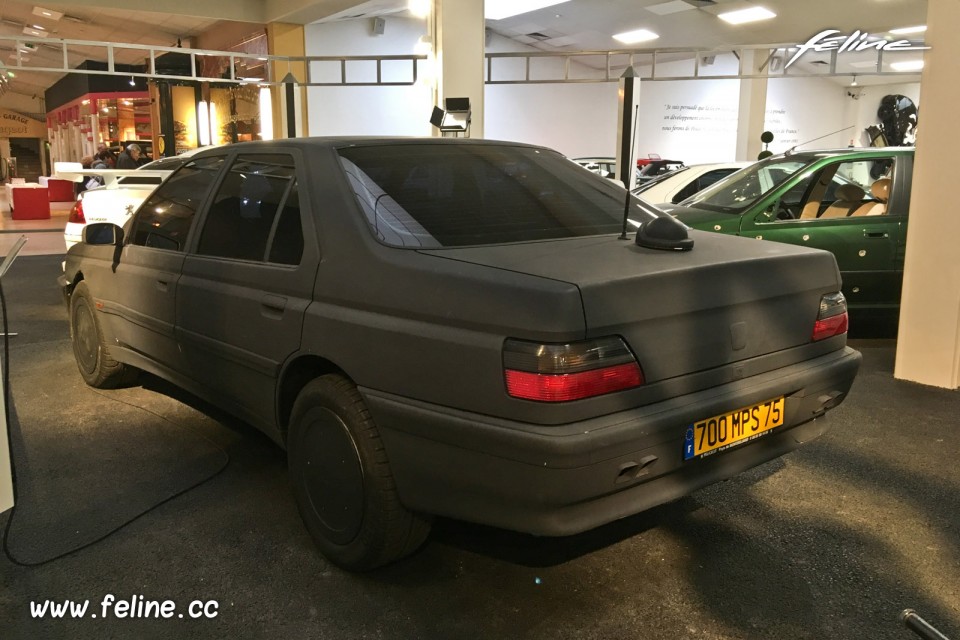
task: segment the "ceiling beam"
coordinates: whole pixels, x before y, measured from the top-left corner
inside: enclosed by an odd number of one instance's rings
[[[365,4],[365,0],[265,0],[266,8],[265,12],[266,16],[265,22],[282,22],[298,24],[308,24],[339,13],[352,8]],[[397,0],[398,8],[406,5],[405,1]]]
[[[265,0],[231,0],[227,2],[220,1],[176,0],[152,0],[148,3],[125,0],[84,0],[83,9],[97,8],[130,10],[134,9],[138,11],[179,15],[201,18],[261,23],[266,22]],[[76,4],[61,4],[54,2],[44,2],[43,5],[69,14]]]

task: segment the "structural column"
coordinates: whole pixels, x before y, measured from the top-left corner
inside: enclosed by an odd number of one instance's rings
[[[736,161],[755,161],[763,148],[760,137],[764,130],[766,109],[767,79],[741,79],[736,147]],[[742,50],[741,55],[741,68],[743,73],[752,75],[765,72],[769,52],[762,50]]]
[[[443,108],[445,98],[469,98],[471,107],[470,137],[483,138],[484,97],[485,31],[484,0],[434,0],[430,21],[436,61],[436,93],[437,105]]]
[[[950,203],[955,201],[956,151],[960,146],[960,130],[956,122],[956,105],[960,103],[960,85],[956,81],[956,66],[960,56],[960,40],[956,36],[956,25],[960,24],[960,2],[956,0],[928,0],[926,44],[932,48],[925,53],[921,84],[921,109],[914,167],[896,362],[894,377],[951,389],[960,386],[960,262],[957,258],[957,239],[960,235],[960,218]]]
[[[273,86],[270,91],[272,107],[274,138],[287,138],[292,129],[296,137],[309,136],[307,117],[308,112],[305,97],[305,88],[299,85],[307,81],[307,71],[305,62],[288,63],[281,61],[271,63],[271,76],[274,81],[294,81],[292,94],[285,85]],[[271,23],[267,25],[268,51],[270,55],[298,57],[305,57],[304,26],[299,24]],[[290,122],[290,114],[295,122]]]

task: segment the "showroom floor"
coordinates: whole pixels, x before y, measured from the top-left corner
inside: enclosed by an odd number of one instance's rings
[[[84,386],[73,363],[66,314],[55,283],[60,256],[21,256],[3,282],[11,321],[12,436],[19,476],[19,502],[9,533],[9,550],[20,563],[36,563],[93,541],[196,483],[201,485],[157,507],[91,547],[38,567],[21,567],[0,556],[0,638],[621,638],[906,639],[915,637],[896,622],[899,611],[912,606],[949,636],[960,639],[960,464],[959,393],[893,380],[893,342],[858,341],[865,363],[848,401],[828,416],[829,434],[786,457],[682,500],[580,536],[546,540],[440,519],[425,548],[409,559],[371,574],[351,576],[327,564],[310,544],[287,486],[285,454],[255,430],[148,375],[134,388],[100,392]],[[197,600],[217,615],[211,618],[103,619],[101,604],[108,593],[117,599],[172,600],[180,613]],[[30,610],[46,601],[91,601],[84,619],[35,618]]]
[[[46,255],[54,253],[63,253],[65,248],[63,233],[73,202],[54,202],[50,204],[51,214],[50,219],[22,220],[13,220],[5,190],[0,188],[0,255],[6,255],[9,249],[21,235],[26,235],[28,240],[20,255]]]

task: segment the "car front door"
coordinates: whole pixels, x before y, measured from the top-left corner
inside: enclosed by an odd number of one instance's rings
[[[908,203],[899,193],[912,165],[908,156],[847,160],[841,157],[822,166],[802,181],[786,187],[777,200],[766,202],[766,208],[758,213],[746,214],[741,225],[741,235],[828,250],[834,254],[843,280],[843,290],[851,309],[895,309],[899,304],[902,280],[904,232]]]
[[[282,363],[300,347],[305,310],[311,301],[319,254],[313,227],[306,210],[306,198],[301,198],[294,157],[284,153],[262,154],[240,154],[233,160],[211,200],[183,266],[177,290],[176,329],[191,376],[227,406],[251,422],[267,428],[273,426],[276,382]]]
[[[222,156],[193,161],[176,172],[147,199],[127,226],[128,231],[125,244],[112,269],[111,285],[98,292],[98,302],[108,319],[111,334],[141,360],[137,365],[148,369],[156,365],[169,370],[177,369],[181,358],[174,334],[176,285],[181,273],[187,241],[195,214],[209,192],[223,162]]]

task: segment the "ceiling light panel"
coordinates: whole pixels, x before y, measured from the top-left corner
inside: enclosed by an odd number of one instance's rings
[[[921,25],[919,26],[908,27],[893,29],[890,30],[889,33],[895,35],[908,35],[913,34],[924,33],[927,29],[926,25]]]
[[[658,15],[668,15],[676,13],[695,9],[696,7],[682,0],[674,0],[670,2],[666,2],[645,7],[646,10]]]
[[[32,11],[33,15],[35,15],[52,20],[58,20],[63,17],[63,13],[49,9],[37,6],[35,6]]]
[[[569,0],[486,0],[485,5],[485,18],[492,20],[499,20],[560,4]]]
[[[717,14],[719,18],[730,24],[736,25],[743,24],[770,19],[777,17],[775,13],[763,7],[750,7],[750,8]]]
[[[27,26],[23,28],[23,33],[31,36],[41,38],[45,38],[49,36],[49,32],[38,30],[32,27]]]
[[[902,72],[919,71],[924,68],[924,60],[907,60],[905,61],[901,61],[890,63],[890,67],[895,71]]]
[[[616,40],[625,44],[635,44],[641,42],[645,42],[659,38],[659,35],[647,29],[638,29],[631,31],[622,33],[611,36]]]

